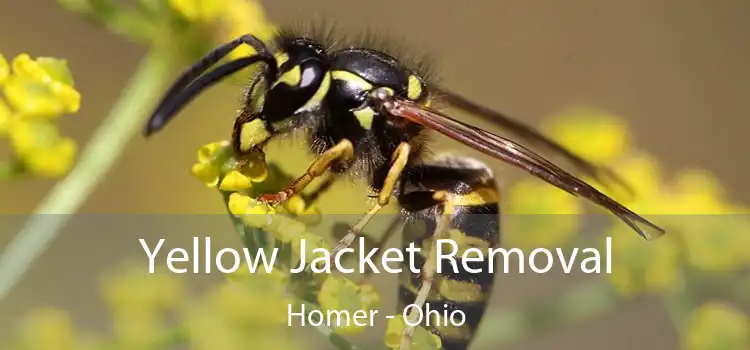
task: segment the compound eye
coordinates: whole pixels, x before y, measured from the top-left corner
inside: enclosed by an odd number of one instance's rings
[[[423,81],[417,76],[413,74],[408,76],[407,87],[407,99],[414,101],[420,101],[424,99],[427,95],[427,88]]]

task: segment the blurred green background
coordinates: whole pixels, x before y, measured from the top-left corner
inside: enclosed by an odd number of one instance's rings
[[[476,2],[412,0],[350,1],[304,1],[278,0],[262,2],[270,21],[279,24],[305,20],[314,15],[333,19],[345,32],[372,29],[403,39],[436,58],[443,84],[482,103],[534,125],[571,107],[589,105],[625,118],[639,147],[658,159],[666,173],[686,168],[701,168],[716,175],[732,202],[750,203],[750,164],[747,160],[750,99],[750,78],[749,1],[735,0],[716,2],[694,0],[576,1],[563,2],[553,0]],[[205,214],[225,212],[215,192],[203,188],[188,172],[200,144],[227,138],[239,103],[241,82],[234,81],[217,87],[191,105],[169,128],[151,141],[136,136],[118,162],[81,209],[83,213],[136,214]],[[53,1],[0,1],[0,51],[9,60],[19,53],[66,58],[82,97],[81,112],[60,119],[62,131],[77,140],[81,149],[112,106],[146,49],[66,11]],[[69,309],[76,321],[95,326],[103,318],[101,306],[93,302],[102,273],[138,251],[132,236],[71,233],[67,229],[0,305],[0,339],[10,331],[21,315],[36,306],[51,304]],[[619,310],[548,332],[506,347],[514,349],[677,349],[678,335],[656,299],[638,298]],[[502,310],[539,296],[550,296],[575,283],[577,278],[561,275],[506,276],[491,301],[493,309]],[[23,179],[0,182],[0,214],[29,214],[56,182],[51,180]],[[334,214],[357,214],[367,209],[360,187],[340,183],[319,202],[322,209]],[[283,167],[295,173],[303,170],[310,159],[301,147],[282,142],[268,151],[271,160],[283,150]],[[502,186],[521,174],[496,162]],[[20,225],[3,226],[0,247],[10,241]],[[436,149],[457,148],[455,143],[439,140]],[[388,301],[392,292],[386,289],[381,292]]]

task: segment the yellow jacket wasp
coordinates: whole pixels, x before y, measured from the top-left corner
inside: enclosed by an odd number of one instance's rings
[[[403,213],[426,224],[427,231],[403,238],[425,244],[456,235],[493,247],[499,243],[499,196],[491,170],[479,161],[450,155],[430,159],[425,156],[425,133],[432,130],[521,169],[573,195],[583,197],[609,210],[644,238],[651,239],[664,234],[663,230],[543,157],[518,143],[452,118],[432,106],[440,102],[491,120],[518,136],[563,156],[585,174],[598,180],[621,181],[609,170],[589,163],[533,129],[434,84],[425,70],[411,65],[369,45],[338,46],[320,32],[304,33],[284,28],[269,47],[253,35],[244,35],[213,50],[184,72],[167,92],[146,125],[145,132],[147,136],[159,131],[185,106],[205,89],[238,71],[256,63],[264,63],[261,72],[253,79],[233,128],[232,143],[238,157],[263,147],[274,137],[301,131],[307,135],[310,151],[317,156],[306,172],[280,192],[260,196],[259,200],[275,205],[283,202],[329,171],[366,178],[378,201],[335,247],[331,255],[350,245],[372,217],[395,196]],[[467,323],[459,328],[431,328],[441,337],[445,349],[466,349],[485,310],[485,297],[491,289],[491,276],[435,276],[433,248],[422,247],[424,268],[419,276],[404,275],[399,295],[401,304],[432,305],[432,310],[439,308],[467,310]],[[251,46],[257,53],[224,63],[208,70],[241,44]],[[409,327],[403,336],[402,349],[408,349],[413,328]],[[481,220],[466,220],[471,215],[480,215]],[[437,290],[437,297],[432,295],[433,287]]]

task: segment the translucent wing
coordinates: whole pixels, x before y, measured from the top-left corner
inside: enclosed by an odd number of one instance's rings
[[[609,210],[643,237],[650,240],[663,235],[665,231],[622,205],[613,199],[549,161],[540,155],[515,142],[492,133],[456,120],[440,112],[406,100],[397,99],[388,101],[382,104],[382,108],[391,115],[403,118],[436,131],[448,137],[491,156],[525,170],[539,178],[571,194],[585,198]]]
[[[560,155],[585,174],[607,186],[614,182],[626,190],[633,195],[633,189],[611,169],[594,164],[582,158],[555,141],[544,135],[538,131],[508,116],[476,103],[462,96],[448,90],[437,87],[432,87],[431,90],[436,91],[440,96],[440,100],[451,106],[472,114],[497,125],[514,134],[528,143],[540,146],[544,149]]]

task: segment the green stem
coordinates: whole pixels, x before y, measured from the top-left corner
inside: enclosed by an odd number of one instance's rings
[[[0,300],[4,299],[9,292],[64,227],[72,215],[76,213],[97,186],[101,182],[123,152],[131,139],[140,131],[143,118],[151,107],[169,78],[173,65],[171,53],[154,50],[145,56],[131,80],[109,115],[92,136],[76,165],[69,175],[58,183],[36,209],[33,215],[22,230],[8,246],[0,257]]]

